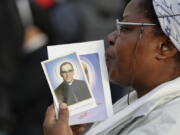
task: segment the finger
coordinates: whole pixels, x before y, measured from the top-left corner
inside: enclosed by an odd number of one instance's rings
[[[82,124],[78,125],[74,125],[71,127],[74,131],[75,130],[81,127],[84,127],[88,124]]]
[[[85,131],[85,127],[81,127],[77,129],[76,130],[76,134],[78,135],[84,132]]]
[[[54,107],[53,104],[49,106],[46,112],[45,117],[44,124],[47,125],[51,124],[52,123],[56,120]]]
[[[68,104],[62,103],[59,108],[60,108],[59,111],[59,118],[58,122],[68,125],[69,121],[69,111],[67,105]]]

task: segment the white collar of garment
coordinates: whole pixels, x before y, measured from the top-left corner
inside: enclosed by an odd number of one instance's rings
[[[127,116],[133,112],[141,106],[148,102],[149,101],[165,96],[174,94],[176,95],[180,95],[180,77],[177,78],[173,80],[162,84],[158,86],[151,91],[147,94],[135,101],[124,109],[113,116],[107,120],[96,126],[85,135],[90,135],[99,133],[110,127],[119,121],[120,121]]]
[[[67,83],[69,86],[73,84],[72,83],[75,81],[73,79],[71,82],[67,82]]]
[[[70,86],[70,84],[71,86],[74,81],[75,80],[73,80],[70,82],[65,82],[66,84]]]

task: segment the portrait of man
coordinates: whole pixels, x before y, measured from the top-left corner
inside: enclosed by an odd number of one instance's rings
[[[63,81],[55,90],[55,93],[59,102],[60,103],[65,102],[63,103],[67,103],[67,105],[71,105],[84,100],[87,99],[91,98],[91,95],[89,91],[88,87],[85,81],[83,80],[79,80],[74,78],[75,73],[74,68],[72,64],[73,63],[68,62],[64,62],[60,65],[59,70],[60,76],[62,77]]]

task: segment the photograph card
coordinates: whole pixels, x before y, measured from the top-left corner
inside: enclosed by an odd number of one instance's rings
[[[91,109],[71,116],[69,120],[70,125],[73,125],[87,123],[95,122],[105,120],[112,116],[113,115],[112,104],[109,82],[105,60],[105,55],[104,44],[103,40],[98,40],[100,41],[93,41],[80,43],[68,44],[62,45],[48,46],[48,57],[49,59],[53,59],[63,55],[65,55],[69,53],[75,52],[79,55],[80,61],[83,67],[85,73],[87,77],[88,82],[91,89],[95,98],[97,105],[96,107]]]
[[[78,113],[83,112],[92,108],[96,106],[96,103],[90,86],[89,85],[88,81],[83,68],[84,68],[80,62],[79,57],[75,54],[77,53],[73,53],[53,59],[44,61],[41,63],[45,74],[47,79],[53,96],[55,101],[55,107],[58,109],[59,104],[63,103],[67,103],[70,112],[70,116],[74,115]]]

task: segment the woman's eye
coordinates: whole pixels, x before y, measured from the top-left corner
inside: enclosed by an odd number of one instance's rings
[[[121,26],[120,29],[121,32],[125,32],[129,30],[129,28],[125,26]]]

